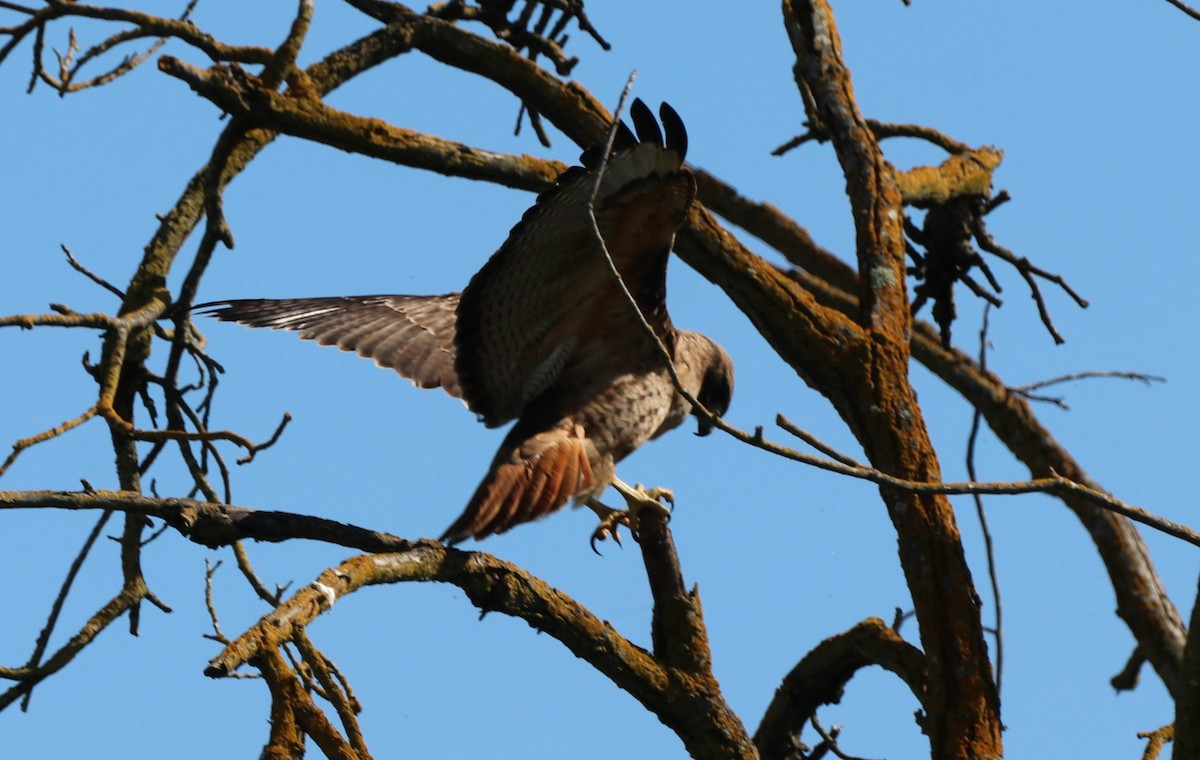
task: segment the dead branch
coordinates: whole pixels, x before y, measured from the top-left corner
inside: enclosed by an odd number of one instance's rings
[[[1174,756],[1181,759],[1200,756],[1200,585],[1193,604],[1182,664],[1183,682],[1176,698],[1174,730],[1175,747]]]
[[[44,7],[36,10],[22,9],[30,16],[24,23],[1,30],[11,38],[0,49],[0,64],[30,33],[37,33],[34,79],[38,78],[43,65],[41,55],[42,39],[47,27],[56,20],[69,17],[79,17],[131,24],[136,30],[114,41],[110,40],[97,46],[89,59],[108,51],[116,44],[140,37],[174,38],[193,46],[215,61],[233,61],[262,64],[268,63],[273,52],[269,48],[253,46],[231,46],[221,42],[199,29],[185,17],[178,19],[168,19],[133,10],[92,6],[80,3],[50,2]]]
[[[243,539],[272,542],[296,539],[315,540],[365,551],[383,552],[409,550],[413,543],[392,535],[320,518],[279,511],[258,511],[247,508],[180,498],[153,498],[134,492],[118,492],[98,490],[84,493],[41,491],[18,492],[0,491],[0,509],[27,508],[53,508],[75,510],[110,509],[140,518],[149,517],[163,520],[191,541],[212,548],[228,545]]]
[[[1141,668],[1146,662],[1146,658],[1139,647],[1135,647],[1123,668],[1110,679],[1110,683],[1116,691],[1130,691],[1136,688],[1140,679]]]
[[[481,612],[499,612],[525,620],[534,629],[550,635],[634,697],[678,733],[695,757],[754,757],[746,735],[731,732],[741,724],[715,721],[707,711],[716,695],[715,682],[689,670],[679,670],[660,663],[654,656],[633,644],[574,600],[518,567],[483,553],[459,551],[428,540],[410,543],[410,549],[398,553],[356,556],[324,572],[311,584],[298,591],[231,644],[208,665],[207,676],[224,677],[249,660],[257,663],[295,635],[341,598],[365,586],[406,582],[445,582],[460,587]]]
[[[314,0],[299,0],[298,10],[285,40],[274,52],[269,63],[265,66],[259,78],[262,85],[271,90],[278,88],[285,80],[289,79],[295,69],[296,60],[308,32],[311,22],[314,9]]]
[[[1031,401],[1050,403],[1064,410],[1070,410],[1063,396],[1051,396],[1035,393],[1039,389],[1063,383],[1086,379],[1103,378],[1114,378],[1139,381],[1147,385],[1151,385],[1156,382],[1167,382],[1165,377],[1138,372],[1120,371],[1089,370],[1067,374],[1025,385],[1009,387],[1010,391]]]
[[[1174,692],[1182,655],[1186,628],[1150,562],[1148,550],[1134,527],[1125,519],[1072,491],[1058,494],[1077,516],[1097,547],[1116,592],[1119,614],[1148,652],[1157,672]],[[1037,478],[1054,472],[1097,493],[1105,493],[1041,424],[1027,402],[961,351],[943,348],[935,330],[926,323],[916,321],[912,337],[913,357],[981,412],[995,435]],[[682,230],[675,249],[686,262],[724,289],[784,359],[804,353],[806,344],[784,325],[775,323],[771,312],[757,305],[763,301],[782,300],[784,314],[807,302],[775,278],[780,274],[748,250],[713,220],[697,215],[700,223]],[[735,222],[787,254],[796,252],[805,258],[795,262],[812,273],[791,272],[790,283],[823,308],[834,309],[851,318],[860,311],[853,294],[854,273],[845,262],[814,250],[807,240],[788,231],[799,227],[774,207],[760,203],[756,214],[738,216]],[[701,182],[700,187],[706,202],[718,203]],[[802,378],[808,370],[802,365],[792,364]]]
[[[864,760],[866,759],[852,756],[845,753],[840,747],[837,740],[841,733],[841,727],[835,725],[828,731],[824,730],[815,713],[810,717],[810,723],[823,741],[816,746],[810,756],[810,760],[818,760],[823,756],[825,749],[833,753],[835,757],[845,760]]]
[[[1004,667],[1004,640],[1003,607],[993,539],[981,494],[972,494],[983,541],[989,583],[992,593],[994,613],[992,631],[995,643],[995,679],[997,695],[1002,696],[1002,690]],[[982,415],[979,411],[972,409],[971,424],[965,455],[965,463],[968,476],[972,481],[978,480],[975,462],[976,445],[981,427]],[[979,335],[980,345],[978,359],[980,368],[986,370],[987,360],[989,316],[990,310],[985,307]]]
[[[81,425],[96,416],[98,408],[94,405],[79,415],[56,426],[29,437],[20,439],[13,444],[11,452],[0,466],[0,478],[4,475],[14,463],[22,452],[36,445],[60,436]]]
[[[34,673],[38,670],[50,638],[56,626],[60,614],[80,569],[104,527],[112,515],[112,511],[105,511],[100,516],[69,568],[67,574],[53,603],[46,623],[38,637],[32,654],[24,669],[28,673]],[[33,683],[24,694],[21,704],[22,711],[27,711],[32,694]]]
[[[360,757],[370,757],[369,753],[356,716],[361,710],[361,706],[349,691],[348,684],[336,667],[312,642],[305,631],[300,628],[291,639],[305,662],[319,683],[325,698],[333,704],[345,731],[346,738],[352,748]]]
[[[799,757],[800,734],[821,705],[838,703],[847,684],[860,669],[873,665],[882,667],[900,677],[922,705],[926,704],[928,675],[924,655],[878,618],[868,618],[849,630],[827,639],[812,650],[786,675],[766,711],[754,736],[754,742],[764,760],[781,760]]]
[[[118,594],[91,616],[79,630],[61,647],[36,667],[6,669],[0,672],[3,677],[18,680],[17,684],[0,694],[0,710],[4,709],[18,699],[28,694],[35,686],[67,665],[94,640],[97,635],[122,615],[133,610],[149,592],[145,586],[127,585]]]
[[[253,662],[269,685],[272,698],[272,717],[271,738],[263,754],[267,757],[293,758],[304,756],[304,744],[301,733],[310,737],[328,758],[369,759],[371,755],[358,752],[335,728],[300,683],[298,676],[287,664],[277,650],[269,649],[257,654]],[[276,718],[280,723],[280,727],[275,726]]]
[[[966,153],[970,151],[970,147],[932,128],[923,125],[890,123],[868,118],[866,122],[878,140],[899,137],[904,137],[924,140],[943,149],[952,154]],[[792,138],[770,152],[773,156],[781,156],[807,142],[814,141],[821,143],[828,141],[829,136],[822,126],[813,126],[805,132]],[[821,124],[810,120],[810,124]],[[805,108],[811,114],[813,109]]]
[[[1181,0],[1165,0],[1169,3],[1193,19],[1200,20],[1200,10],[1197,10]]]
[[[1175,729],[1173,723],[1149,732],[1140,732],[1137,734],[1138,738],[1149,739],[1143,755],[1143,760],[1156,760],[1164,747],[1175,739]]]
[[[994,174],[1003,159],[1003,152],[991,146],[983,146],[974,150],[963,146],[963,150],[957,151],[937,167],[920,166],[895,174],[905,204],[921,208],[947,204],[958,198],[983,196],[990,197]]]
[[[316,100],[290,97],[263,87],[252,77],[238,68],[222,67],[201,70],[165,55],[158,63],[161,70],[184,81],[197,93],[211,100],[225,112],[254,124],[341,149],[404,165],[425,169],[447,175],[483,180],[521,189],[546,189],[566,166],[560,164],[527,156],[512,156],[479,149],[388,124],[379,119],[360,117],[333,109]]]

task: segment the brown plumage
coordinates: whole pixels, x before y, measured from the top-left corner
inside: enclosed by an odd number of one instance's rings
[[[442,536],[450,542],[496,534],[559,509],[570,501],[591,501],[615,481],[615,464],[642,444],[683,423],[691,407],[675,390],[664,362],[613,281],[591,229],[586,207],[602,155],[593,148],[527,211],[505,242],[461,292],[434,296],[391,295],[271,300],[236,300],[208,304],[214,317],[247,325],[299,331],[300,337],[360,354],[426,388],[439,387],[462,400],[490,428],[516,420],[464,512]],[[721,415],[728,408],[733,388],[733,366],[726,352],[706,336],[673,328],[664,299],[669,248],[695,197],[695,180],[683,165],[687,136],[677,114],[664,103],[661,110],[665,139],[648,107],[636,100],[631,110],[638,137],[622,124],[596,199],[597,220],[611,257],[650,325],[671,354],[682,383],[710,410]]]

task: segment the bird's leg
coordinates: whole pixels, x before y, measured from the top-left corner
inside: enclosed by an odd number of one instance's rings
[[[674,493],[669,489],[657,487],[647,489],[640,484],[632,487],[615,477],[612,482],[612,486],[626,501],[627,509],[623,510],[612,509],[593,498],[584,502],[599,516],[600,522],[591,539],[593,551],[597,540],[604,540],[610,536],[620,545],[619,525],[627,525],[636,541],[638,529],[640,512],[644,509],[653,509],[658,510],[669,516],[670,510],[663,502],[674,508]]]
[[[625,500],[632,519],[636,517],[636,513],[644,508],[651,508],[663,511],[668,517],[674,505],[674,495],[670,489],[659,487],[646,488],[640,484],[632,487],[619,479],[614,477],[612,485]],[[635,524],[631,529],[637,529]]]

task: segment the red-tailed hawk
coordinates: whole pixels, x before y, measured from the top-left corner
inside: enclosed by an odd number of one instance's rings
[[[595,499],[611,484],[633,505],[647,503],[647,492],[628,487],[615,477],[615,464],[646,442],[681,424],[692,408],[676,390],[663,359],[613,280],[592,230],[587,207],[604,153],[592,148],[528,209],[505,242],[461,292],[435,296],[384,295],[270,300],[235,300],[206,305],[218,319],[246,325],[300,331],[300,337],[360,354],[425,388],[439,387],[462,400],[490,428],[516,420],[462,515],[441,536],[447,542],[484,538],[551,513],[572,501],[589,503],[603,516],[609,513]],[[664,300],[669,250],[695,196],[695,178],[682,166],[687,146],[686,132],[676,112],[664,103],[660,111],[666,141],[650,110],[639,99],[630,109],[638,137],[621,124],[595,200],[596,218],[612,260],[648,322],[671,355],[682,384],[710,411],[722,415],[730,405],[734,371],[728,353],[706,336],[673,328]],[[596,535],[616,529],[609,516]],[[698,434],[706,435],[710,428],[700,419]],[[662,488],[648,495],[670,497]]]

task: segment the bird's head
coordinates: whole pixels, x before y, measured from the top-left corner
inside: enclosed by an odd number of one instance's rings
[[[702,353],[703,359],[700,365],[702,371],[698,390],[695,394],[696,399],[710,412],[718,416],[724,416],[731,403],[734,385],[734,372],[732,360],[724,349],[706,336],[698,335],[705,347]],[[714,427],[711,422],[693,411],[697,417],[698,423],[697,436],[707,436]]]

